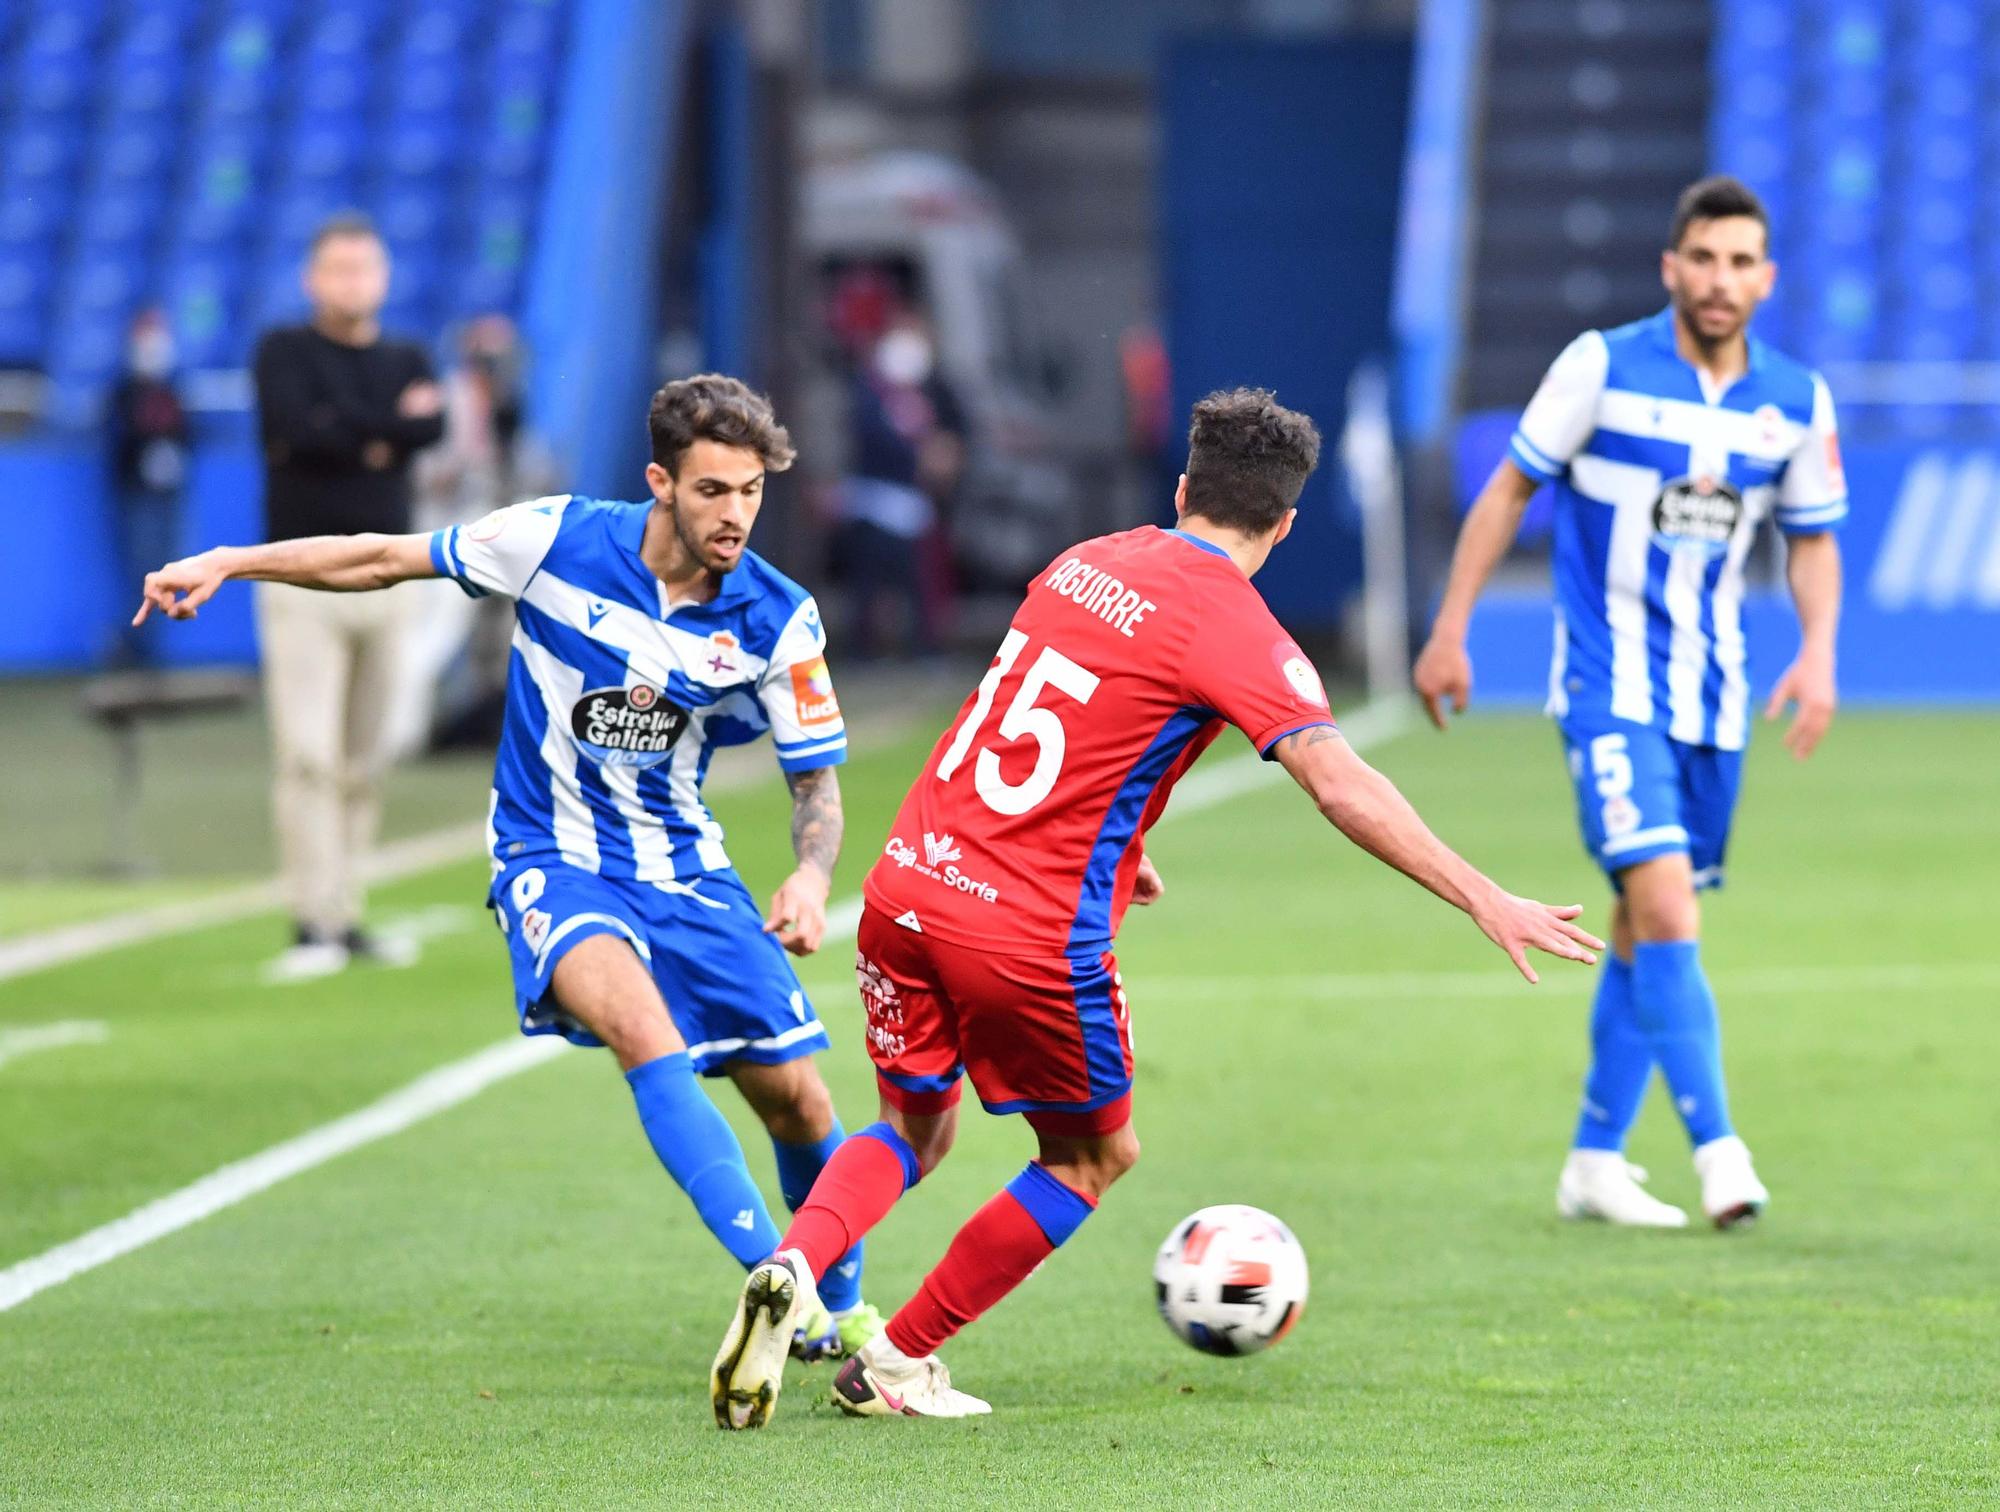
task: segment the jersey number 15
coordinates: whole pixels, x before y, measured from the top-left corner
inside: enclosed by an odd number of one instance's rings
[[[1099,686],[1099,677],[1052,647],[1044,647],[1020,682],[1019,688],[999,723],[998,736],[1009,742],[1031,737],[1037,744],[1036,762],[1025,780],[1015,785],[1003,780],[999,758],[989,746],[979,749],[972,776],[977,793],[992,810],[1009,817],[1024,814],[1047,798],[1058,780],[1066,750],[1066,732],[1058,713],[1036,702],[1050,686],[1081,704],[1087,704]],[[999,685],[1011,671],[1029,640],[1020,630],[1008,630],[995,661],[978,688],[974,704],[936,770],[937,781],[948,782],[959,769],[990,712]]]

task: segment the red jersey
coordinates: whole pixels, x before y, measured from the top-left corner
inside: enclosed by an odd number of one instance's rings
[[[1238,726],[1265,757],[1285,735],[1333,722],[1319,677],[1239,568],[1222,550],[1185,533],[1147,527],[1089,540],[1060,555],[1031,585],[990,668],[931,754],[863,888],[869,904],[908,926],[959,944],[1018,955],[1107,949],[1129,904],[1145,832],[1164,809],[1172,787],[1228,723]]]

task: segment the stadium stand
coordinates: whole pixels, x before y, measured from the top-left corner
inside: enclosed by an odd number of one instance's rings
[[[492,310],[518,316],[524,297],[524,262],[541,193],[568,22],[565,0],[352,0],[326,7],[296,0],[23,0],[0,11],[0,369],[32,369],[50,380],[49,418],[61,425],[93,421],[118,365],[130,316],[148,301],[167,305],[187,368],[238,368],[260,327],[301,313],[297,268],[311,229],[330,212],[357,206],[377,218],[397,262],[388,325],[429,340],[456,318]]]
[[[2000,136],[1980,102],[1985,79],[2000,56],[2000,10],[1983,0],[1715,0],[1711,141],[1717,167],[1741,175],[1764,195],[1775,217],[1774,251],[1783,271],[1776,296],[1759,321],[1763,334],[1818,364],[1889,363],[1954,364],[2000,361],[2000,326],[1990,315],[2000,302]],[[1892,433],[1919,436],[1939,431],[1954,421],[1937,396],[1915,383],[1903,403],[1882,403],[1871,418]]]

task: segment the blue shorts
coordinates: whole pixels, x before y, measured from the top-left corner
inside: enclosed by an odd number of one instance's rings
[[[1616,883],[1623,869],[1669,853],[1688,853],[1697,889],[1721,886],[1727,843],[1741,776],[1743,752],[1680,743],[1659,729],[1624,721],[1612,720],[1588,723],[1566,721],[1561,724],[1585,847]]]
[[[569,950],[595,935],[619,935],[647,963],[697,1072],[717,1076],[730,1060],[778,1064],[826,1049],[829,1041],[783,949],[762,927],[763,913],[733,870],[711,872],[684,882],[654,883],[605,878],[555,860],[512,862],[496,877],[487,900],[508,942],[520,1024],[523,1034],[559,1033],[575,1044],[593,1046],[602,1043],[560,1009],[549,989],[556,965]]]

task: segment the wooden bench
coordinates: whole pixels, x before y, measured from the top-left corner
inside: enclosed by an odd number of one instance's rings
[[[83,686],[80,703],[86,715],[105,729],[113,741],[116,769],[112,797],[109,870],[123,876],[143,875],[150,869],[139,848],[138,825],[142,779],[141,727],[147,722],[237,711],[256,696],[259,686],[257,675],[249,670],[215,670],[122,672],[94,679]]]

